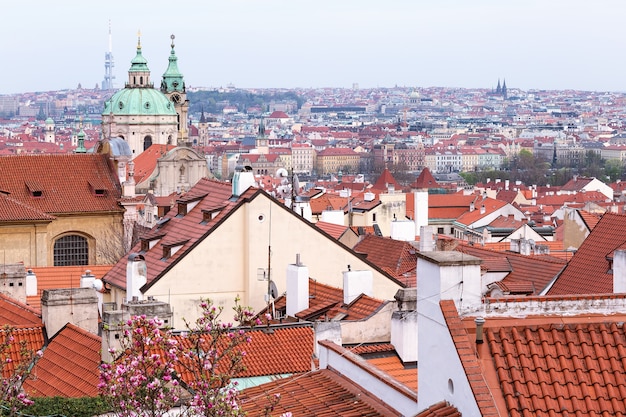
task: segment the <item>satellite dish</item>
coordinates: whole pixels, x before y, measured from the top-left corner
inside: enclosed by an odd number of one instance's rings
[[[282,178],[288,177],[288,171],[284,168],[279,168],[276,172],[276,176],[279,177],[284,177]]]
[[[270,296],[274,299],[276,299],[278,296],[278,291],[276,285],[273,280],[270,280],[270,284],[269,282],[270,288]]]
[[[95,290],[99,292],[103,289],[104,285],[102,280],[98,279],[95,279],[92,285]]]

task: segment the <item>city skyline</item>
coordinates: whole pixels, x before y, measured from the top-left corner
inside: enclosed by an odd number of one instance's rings
[[[165,1],[124,3],[118,0],[108,1],[106,9],[94,11],[91,5],[63,0],[51,3],[30,0],[7,5],[0,33],[5,42],[5,57],[9,58],[0,81],[0,94],[75,88],[79,83],[87,89],[101,84],[104,77],[104,56],[108,49],[108,27],[111,20],[115,83],[116,88],[123,87],[140,31],[142,47],[156,86],[166,68],[172,33],[176,36],[176,54],[188,87],[218,87],[232,84],[241,88],[267,88],[352,87],[354,82],[363,88],[401,86],[432,87],[495,88],[497,81],[506,79],[508,88],[563,90],[626,91],[621,69],[623,65],[620,13],[626,6],[615,0],[592,2],[555,0],[551,1],[500,2],[493,0],[465,2],[459,0],[378,2],[346,0],[339,2],[324,0],[311,4],[285,0],[213,2],[190,1],[173,4]]]

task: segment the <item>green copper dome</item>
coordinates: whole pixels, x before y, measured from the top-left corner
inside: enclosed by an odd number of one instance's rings
[[[131,61],[131,66],[128,72],[145,72],[149,71],[147,64],[147,60],[143,57],[141,48],[140,39],[137,45],[136,55]]]
[[[163,93],[152,88],[126,88],[115,93],[105,104],[103,115],[177,115],[174,106]]]

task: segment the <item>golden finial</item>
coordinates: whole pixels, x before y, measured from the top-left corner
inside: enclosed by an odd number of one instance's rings
[[[138,38],[138,42],[137,47],[140,48],[141,48],[141,44],[140,40],[141,36],[141,32],[139,29],[137,33]]]

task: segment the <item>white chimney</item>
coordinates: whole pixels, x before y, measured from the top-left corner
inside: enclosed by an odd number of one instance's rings
[[[405,289],[399,289],[394,297],[397,301],[399,310],[392,313],[391,324],[391,342],[403,363],[418,361],[418,335],[416,302],[417,300],[417,288],[407,288]]]
[[[368,270],[352,271],[349,264],[348,267],[348,271],[343,271],[343,282],[344,304],[349,304],[362,294],[365,294],[369,296],[373,296],[373,275],[372,271]]]
[[[141,254],[131,253],[128,257],[126,272],[126,301],[128,302],[133,301],[135,296],[137,301],[143,300],[143,295],[141,292],[141,287],[147,283],[147,268],[145,260]]]
[[[481,214],[485,214],[486,210],[484,203],[482,206],[481,204],[480,213]]]
[[[235,172],[233,176],[232,183],[232,195],[238,197],[244,193],[247,189],[255,185],[255,181],[253,172],[251,167],[245,166],[247,167],[238,167]]]
[[[309,308],[309,272],[308,268],[300,263],[300,254],[296,254],[296,263],[287,266],[286,278],[287,298],[286,312],[288,316],[294,317],[299,312]]]
[[[419,250],[422,252],[435,251],[434,227],[430,226],[421,226],[420,231]]]
[[[345,216],[343,210],[324,210],[322,212],[321,221],[333,224],[344,226],[345,224]]]
[[[471,203],[470,201],[469,211],[472,212],[475,210],[475,205],[473,201]]]
[[[36,274],[31,270],[33,269],[28,269],[27,273],[26,274],[26,296],[36,296],[38,293],[38,286]]]
[[[417,264],[417,277],[428,277],[428,279],[417,279],[417,292],[420,296],[418,303],[418,311],[420,299],[428,299],[429,303],[438,304],[441,299],[453,300],[460,312],[467,310],[474,310],[482,305],[482,284],[480,266],[482,259],[455,251],[435,251],[431,252],[417,252],[418,259]]]
[[[371,192],[367,191],[369,192],[365,192],[363,196],[364,200],[365,201],[370,202],[374,200],[375,198],[375,194]]]
[[[613,293],[626,293],[626,250],[619,249],[614,251],[613,256]]]
[[[419,235],[421,226],[428,226],[428,218],[429,202],[428,191],[425,189],[414,190],[414,211],[415,231],[415,235]]]
[[[391,222],[391,238],[395,240],[406,241],[411,241],[415,240],[415,225],[413,221],[407,220],[395,220]]]

